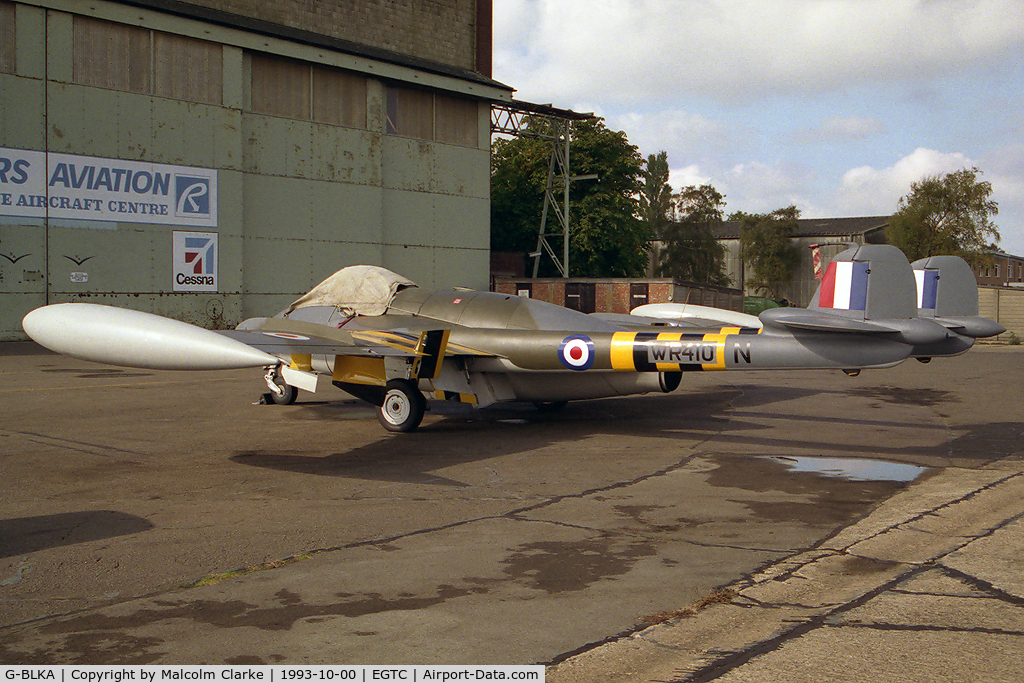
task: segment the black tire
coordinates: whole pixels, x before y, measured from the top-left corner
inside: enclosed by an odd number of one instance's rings
[[[279,396],[276,392],[269,393],[274,404],[281,405],[290,405],[294,404],[297,398],[298,389],[295,387],[284,382],[282,378],[278,377],[274,380],[276,385],[283,390],[283,394]]]
[[[426,407],[426,400],[413,382],[402,379],[395,379],[388,382],[385,387],[385,393],[382,405],[378,407],[377,414],[378,420],[385,429],[392,432],[411,432],[418,427],[423,417]]]

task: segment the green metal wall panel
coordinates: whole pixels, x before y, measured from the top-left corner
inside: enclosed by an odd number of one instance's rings
[[[385,266],[427,287],[455,285],[487,287],[489,275],[489,148],[483,131],[477,149],[384,134],[385,86],[371,74],[366,86],[367,128],[358,129],[249,112],[246,49],[277,51],[293,59],[351,66],[390,77],[444,86],[446,78],[426,73],[422,80],[407,67],[380,65],[276,39],[257,39],[240,31],[100,1],[87,6],[68,0],[65,12],[18,3],[17,74],[0,74],[0,147],[209,169],[217,171],[217,227],[192,228],[142,223],[0,218],[0,339],[21,339],[20,318],[33,307],[62,301],[85,300],[146,310],[211,327],[231,327],[246,316],[275,313],[324,278],[343,266],[366,263]],[[223,104],[204,104],[74,83],[73,11],[89,12],[98,17],[218,41],[223,47]],[[217,233],[219,292],[173,292],[171,257],[174,230]],[[481,121],[487,121],[488,104],[481,102]]]

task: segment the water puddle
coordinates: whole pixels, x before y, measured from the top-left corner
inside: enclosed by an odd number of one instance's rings
[[[855,481],[889,481],[908,482],[913,480],[928,468],[925,467],[873,459],[832,457],[798,456],[772,456],[767,459],[778,462],[797,472],[806,472]]]

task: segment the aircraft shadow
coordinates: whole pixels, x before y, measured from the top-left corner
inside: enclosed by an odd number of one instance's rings
[[[467,463],[542,449],[557,443],[577,441],[599,434],[638,434],[675,440],[679,433],[688,429],[716,433],[729,424],[728,407],[742,392],[727,387],[694,394],[662,395],[605,399],[574,403],[555,413],[544,413],[527,404],[503,404],[478,410],[447,402],[433,402],[431,413],[443,419],[429,422],[412,434],[392,435],[370,444],[339,452],[324,454],[305,451],[275,452],[252,450],[236,453],[229,459],[237,464],[321,476],[464,487],[469,485],[436,473],[440,470]],[[303,410],[295,419],[324,421],[334,417],[367,419],[368,408],[346,403],[340,406],[317,402],[301,405]],[[814,392],[788,388],[771,399],[802,397]],[[667,424],[665,415],[676,416]]]
[[[546,415],[531,409],[504,411],[486,418],[470,413],[451,413],[440,421],[422,427],[413,434],[391,435],[369,444],[334,453],[311,453],[307,451],[273,452],[252,450],[238,453],[230,457],[231,462],[244,465],[312,475],[402,483],[425,484],[453,487],[468,487],[467,483],[448,478],[436,472],[455,466],[540,449],[565,439],[566,429],[558,418],[571,417],[573,411],[568,409],[556,415]]]
[[[52,548],[144,532],[155,526],[144,518],[122,512],[109,510],[90,510],[31,517],[0,519],[0,557],[10,557]]]
[[[866,387],[847,390],[763,385],[729,385],[708,390],[574,402],[558,413],[543,413],[526,404],[502,404],[479,410],[446,402],[432,402],[432,414],[443,418],[427,422],[414,434],[388,436],[373,443],[333,453],[245,451],[229,458],[237,464],[321,476],[457,487],[469,485],[436,473],[453,466],[541,449],[559,443],[577,441],[602,434],[635,434],[671,440],[687,437],[725,445],[753,445],[762,455],[784,455],[796,452],[827,452],[834,455],[934,464],[935,458],[958,458],[987,461],[1015,453],[1024,433],[1021,423],[979,424],[961,428],[960,435],[948,441],[921,445],[864,441],[864,430],[907,427],[931,431],[948,429],[945,425],[929,422],[914,423],[872,418],[757,412],[757,406],[773,405],[823,394],[848,394],[885,403],[933,406],[958,400],[951,392],[880,387]],[[373,410],[364,404],[345,402],[301,404],[295,419],[322,421],[334,419],[370,419]],[[815,440],[813,429],[802,428],[793,432],[777,428],[780,421],[821,424],[829,439]]]

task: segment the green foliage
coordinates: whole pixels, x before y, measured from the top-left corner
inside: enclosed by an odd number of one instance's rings
[[[529,252],[535,249],[550,160],[551,150],[550,143],[528,138],[496,139],[492,145],[491,164],[491,250],[505,252]]]
[[[952,254],[971,259],[988,248],[990,240],[999,241],[999,232],[990,218],[998,214],[998,204],[990,198],[992,190],[991,183],[978,180],[979,170],[974,168],[962,170],[942,176],[927,177],[911,185],[911,192],[900,199],[898,211],[891,220],[887,230],[887,241],[903,250],[911,261],[933,255]]]
[[[722,223],[723,216],[724,196],[709,185],[685,187],[675,198],[676,221],[668,224],[663,231],[664,247],[658,269],[660,275],[697,283],[716,286],[728,286],[731,281],[725,273],[725,249],[713,235],[712,228]]]
[[[571,130],[570,167],[572,175],[598,174],[600,179],[573,182],[570,191],[570,277],[634,277],[642,275],[646,266],[650,235],[647,225],[641,221],[638,198],[641,192],[642,160],[636,147],[629,144],[624,133],[610,131],[600,119],[573,122]],[[493,250],[527,252],[535,250],[551,154],[551,143],[524,137],[497,141],[492,150],[491,232]],[[541,275],[556,275],[557,271],[548,259],[542,259]],[[547,233],[560,231],[556,218],[549,212]]]
[[[669,216],[672,206],[672,189],[668,182],[669,178],[669,168],[666,151],[662,151],[655,155],[649,155],[643,175],[643,187],[639,202],[640,202],[641,219],[647,224],[649,230],[655,239],[664,239],[664,229],[669,225]]]
[[[753,288],[765,290],[771,298],[778,298],[782,287],[789,281],[794,270],[800,262],[799,248],[791,241],[791,235],[796,227],[800,212],[794,205],[768,214],[748,214],[740,212],[733,214],[729,219],[742,221],[740,236],[742,255],[751,275],[746,284]]]

